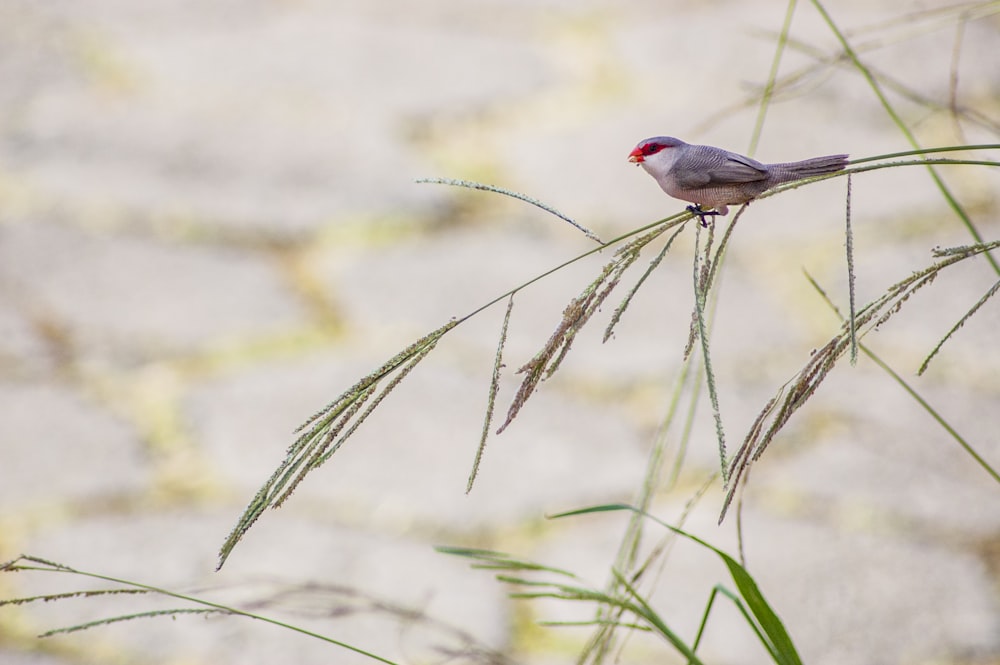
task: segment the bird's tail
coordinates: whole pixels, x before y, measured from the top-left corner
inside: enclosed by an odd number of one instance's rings
[[[773,175],[774,185],[800,179],[833,173],[843,170],[848,164],[848,154],[837,154],[812,158],[796,162],[780,163],[769,165],[769,170]]]

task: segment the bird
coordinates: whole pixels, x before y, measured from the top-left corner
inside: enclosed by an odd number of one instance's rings
[[[705,226],[706,216],[727,215],[729,205],[747,204],[767,190],[784,183],[841,171],[847,166],[849,154],[828,155],[795,162],[765,164],[746,156],[713,146],[689,144],[674,137],[660,136],[644,139],[629,154],[628,161],[639,165],[656,180],[665,193],[672,197],[695,204],[687,207]]]

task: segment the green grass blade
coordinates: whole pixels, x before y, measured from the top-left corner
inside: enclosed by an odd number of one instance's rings
[[[420,184],[442,184],[496,193],[520,200],[547,212],[570,224],[590,239],[602,245],[605,244],[597,235],[577,222],[548,205],[538,200],[523,194],[499,187],[477,182],[445,178],[422,178],[415,181]]]
[[[702,661],[698,658],[693,649],[686,644],[663,620],[637,591],[618,571],[614,571],[616,580],[634,600],[634,602],[620,601],[626,609],[643,618],[679,652],[687,658],[690,665],[701,665]]]
[[[956,441],[996,482],[1000,485],[1000,475],[947,421],[944,417],[940,414],[895,371],[862,343],[861,348],[862,352],[886,372]]]
[[[780,619],[767,602],[752,576],[734,559],[722,551],[712,547],[715,552],[723,559],[744,601],[773,647],[773,654],[776,658],[777,662],[783,665],[801,665],[801,661],[790,637]]]
[[[776,663],[780,660],[773,647],[762,632],[758,625],[751,616],[746,607],[736,595],[721,585],[716,585],[712,590],[701,621],[696,639],[693,648],[696,650],[705,629],[707,625],[707,621],[715,600],[720,594],[731,601],[755,633],[758,638],[768,651]]]
[[[819,0],[811,1],[831,31],[839,41],[846,55],[871,88],[886,112],[910,144],[916,149],[920,148],[915,136],[889,101],[875,77],[870,70],[861,60],[857,53]],[[967,213],[932,166],[928,164],[927,169],[933,181],[951,208],[961,220],[976,241],[982,244],[983,238]],[[992,255],[987,252],[986,257],[997,274],[1000,274],[1000,265]]]
[[[259,614],[216,603],[200,598],[141,583],[73,568],[28,555],[22,555],[16,559],[0,566],[0,572],[8,571],[12,572],[29,571],[68,574],[119,584],[135,590],[139,590],[188,602],[208,609],[200,612],[217,612],[254,619],[296,632],[328,643],[356,653],[387,665],[398,665],[396,662],[349,644],[309,630]],[[139,617],[150,613],[109,618],[95,623],[95,625]],[[61,631],[49,631],[53,634]]]
[[[673,532],[712,551],[723,560],[741,596],[766,637],[770,645],[769,649],[781,665],[801,665],[801,660],[788,633],[780,619],[767,602],[755,581],[748,571],[729,555],[705,541],[665,522],[647,512],[626,504],[607,504],[552,515],[552,519],[601,512],[626,511],[638,513]]]
[[[789,0],[782,28],[779,34],[775,51],[768,77],[761,98],[747,154],[752,157],[756,152],[763,129],[766,116],[775,90],[779,68],[789,36],[792,21],[798,0]]]
[[[940,414],[901,376],[868,347],[861,343],[859,347],[863,353],[884,371],[918,403],[996,482],[1000,483],[1000,475],[947,421],[944,417]],[[827,304],[839,317],[843,318],[839,310],[822,287],[812,277],[807,274],[807,279]],[[946,250],[938,250],[938,256],[956,256],[961,257],[963,251],[967,251],[971,248],[953,248]]]

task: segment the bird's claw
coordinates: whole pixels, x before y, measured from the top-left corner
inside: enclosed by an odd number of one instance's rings
[[[697,205],[689,205],[686,209],[698,218],[703,228],[707,228],[708,224],[705,218],[711,216],[714,222],[714,216],[721,214],[719,211],[712,210],[706,211],[701,208],[700,204]]]

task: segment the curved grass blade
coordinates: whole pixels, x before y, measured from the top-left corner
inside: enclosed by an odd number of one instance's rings
[[[798,0],[789,0],[781,30],[778,36],[775,50],[767,80],[761,95],[750,143],[747,154],[752,157],[756,151],[763,129],[765,119],[776,88],[778,72],[789,37],[792,22]]]
[[[562,213],[538,200],[523,194],[495,186],[467,180],[443,178],[422,178],[414,181],[421,184],[441,184],[497,193],[520,200],[543,210],[563,220],[582,232],[585,236],[601,245],[605,244],[596,234]]]
[[[971,444],[952,427],[943,416],[936,411],[909,383],[886,363],[881,358],[865,345],[861,343],[860,348],[864,354],[884,371],[899,385],[966,451],[996,482],[1000,483],[1000,474],[973,448]],[[821,287],[810,277],[810,282],[837,315],[843,318],[836,306]]]
[[[766,639],[764,645],[780,665],[801,665],[801,660],[788,633],[780,619],[767,602],[755,581],[748,571],[729,555],[696,536],[663,521],[647,512],[626,504],[608,504],[565,512],[551,516],[552,519],[602,512],[627,511],[639,514],[667,529],[715,553],[723,561],[739,592]]]
[[[675,649],[687,658],[689,665],[694,665],[702,662],[696,655],[694,650],[671,629],[647,602],[618,570],[613,571],[616,582],[632,597],[634,602],[620,601],[615,604],[646,620],[649,625],[657,632],[661,634]]]
[[[989,464],[943,417],[897,373],[868,348],[862,344],[861,349],[865,354],[885,371],[912,397],[921,405],[935,421],[945,429],[948,434],[1000,485],[1000,473]]]
[[[780,388],[776,396],[770,400],[758,416],[730,463],[731,479],[720,517],[722,522],[734,497],[740,478],[751,463],[759,459],[771,441],[793,415],[816,391],[850,344],[849,322],[844,322],[839,332],[823,347],[813,352],[805,365],[793,378]],[[942,270],[961,261],[1000,247],[1000,241],[940,250],[934,253],[945,258],[922,270],[915,272],[887,289],[883,294],[860,309],[856,315],[857,337],[860,339],[892,318],[915,293],[932,282]]]
[[[497,574],[496,579],[503,583],[531,589],[508,594],[513,598],[524,599],[553,598],[558,600],[591,602],[614,607],[632,614],[645,622],[647,627],[662,636],[694,665],[702,664],[694,652],[658,615],[618,571],[613,571],[617,581],[631,598],[623,598],[580,585],[576,575],[567,571],[513,558],[506,554],[489,550],[449,547],[436,547],[439,552],[470,558],[480,563],[473,564],[474,568],[522,573],[550,573],[573,580],[574,584],[541,580],[532,580],[521,575]],[[609,623],[606,619],[599,619],[595,622],[605,625]],[[616,626],[627,622],[613,621]]]
[[[77,569],[29,555],[21,555],[15,559],[0,565],[0,572],[21,572],[28,571],[69,574],[119,584],[135,592],[150,593],[199,605],[204,609],[169,610],[118,616],[82,624],[71,629],[80,630],[92,627],[147,616],[154,616],[158,613],[168,614],[187,613],[220,613],[253,619],[293,631],[328,643],[356,653],[387,665],[398,665],[395,662],[365,650],[312,631],[262,615],[217,603],[200,598],[141,583]],[[43,635],[52,635],[69,631],[69,629],[55,629]],[[52,597],[38,597],[39,600],[59,599],[60,594]],[[79,592],[85,594],[90,592]]]
[[[868,84],[890,118],[911,145],[916,149],[920,147],[915,135],[889,101],[875,77],[852,47],[846,36],[834,21],[820,0],[810,0],[830,30],[840,43],[845,53],[855,67]],[[948,204],[963,223],[974,239],[979,243],[983,243],[983,238],[972,220],[932,165],[928,164],[927,169],[936,186]],[[1000,263],[988,252],[985,257],[997,273],[1000,274]]]
[[[709,615],[715,600],[720,594],[731,601],[746,621],[761,642],[765,645],[775,662],[779,662],[780,658],[772,649],[768,641],[740,598],[735,594],[721,585],[716,585],[712,591],[704,613],[692,648],[697,649],[706,627]]]

